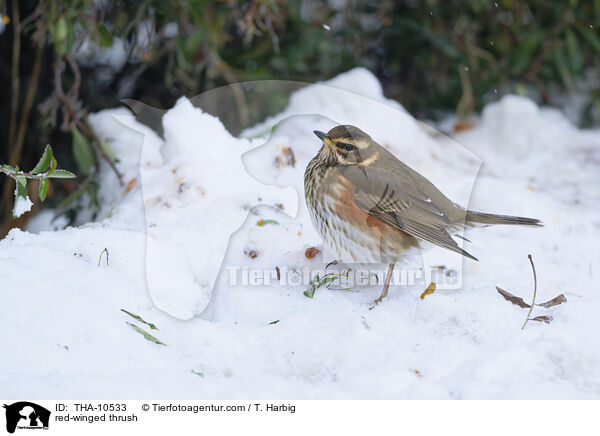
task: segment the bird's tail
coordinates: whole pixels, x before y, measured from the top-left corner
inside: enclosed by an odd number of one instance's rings
[[[518,225],[542,227],[543,225],[539,219],[530,218],[515,216],[501,215],[477,212],[473,211],[467,211],[466,216],[466,222],[475,224],[492,225],[500,224],[503,225]]]

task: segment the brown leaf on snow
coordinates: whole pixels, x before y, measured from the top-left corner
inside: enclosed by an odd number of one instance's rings
[[[532,306],[528,304],[520,297],[518,297],[501,288],[496,286],[497,291],[503,296],[504,299],[522,308],[529,308]]]
[[[420,299],[424,300],[425,296],[435,293],[436,287],[435,283],[432,282],[427,288],[420,296]]]
[[[276,156],[275,161],[275,165],[279,168],[285,166],[290,166],[294,167],[296,162],[295,156],[291,147],[286,146],[282,148],[280,155]]]
[[[134,189],[137,183],[137,179],[136,178],[132,178],[128,183],[126,187],[126,192],[129,192]]]
[[[308,247],[305,252],[305,256],[307,259],[311,259],[318,255],[321,251],[318,248],[314,247]]]
[[[529,320],[535,321],[547,323],[549,323],[554,319],[550,316],[547,316],[543,315],[541,316],[537,316],[533,318],[532,318]]]
[[[474,123],[467,121],[459,121],[455,123],[454,127],[454,131],[457,132],[469,130],[473,128],[474,127]]]
[[[556,297],[546,302],[537,305],[545,308],[549,308],[563,303],[567,302],[567,300],[563,293],[561,294]]]

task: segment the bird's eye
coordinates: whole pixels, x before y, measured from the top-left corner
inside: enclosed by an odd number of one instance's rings
[[[345,148],[347,151],[351,151],[354,150],[355,146],[353,145],[347,144],[346,146],[345,144]]]

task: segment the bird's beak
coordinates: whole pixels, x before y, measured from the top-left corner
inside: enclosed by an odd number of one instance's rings
[[[326,145],[331,147],[335,146],[334,145],[333,141],[329,138],[327,134],[321,131],[315,130],[314,132],[317,137]]]

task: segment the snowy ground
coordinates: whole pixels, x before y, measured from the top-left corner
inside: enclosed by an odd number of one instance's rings
[[[510,96],[486,107],[472,129],[454,136],[454,142],[417,122],[396,103],[385,100],[375,77],[361,69],[344,74],[325,85],[314,85],[296,93],[284,113],[245,133],[251,140],[230,137],[215,118],[192,108],[184,98],[164,119],[165,141],[135,123],[124,109],[105,111],[92,117],[95,130],[107,139],[118,156],[129,190],[118,185],[108,169],[103,169],[101,220],[74,228],[49,232],[51,211],[33,219],[28,232],[13,230],[0,244],[0,328],[4,333],[4,356],[0,364],[0,396],[7,398],[437,398],[445,399],[536,398],[600,398],[600,347],[595,336],[600,329],[600,293],[595,282],[600,276],[600,213],[600,131],[578,130],[557,111],[538,107],[526,98]],[[304,296],[304,286],[229,286],[229,266],[262,269],[323,268],[324,256],[306,260],[305,248],[321,244],[307,217],[302,195],[302,177],[305,165],[320,146],[311,131],[329,129],[335,122],[357,124],[458,202],[480,211],[523,215],[543,219],[544,229],[497,227],[468,231],[468,248],[481,262],[463,261],[463,286],[456,290],[439,290],[422,300],[423,284],[393,288],[387,301],[369,311],[381,287],[353,289],[359,292],[318,289],[312,299]],[[497,285],[530,301],[533,287],[527,254],[532,253],[538,273],[538,303],[564,293],[568,301],[551,309],[535,308],[533,315],[551,315],[551,324],[531,322],[521,331],[527,311],[504,300],[495,289]],[[154,228],[156,240],[176,244],[165,258],[147,248]],[[165,346],[148,341],[125,322],[130,322],[155,335]],[[455,254],[436,253],[438,263],[448,265],[458,262]],[[160,328],[151,330],[119,309],[126,309]],[[227,245],[222,236],[242,224]],[[252,182],[239,164],[240,155],[248,173],[261,182]],[[236,168],[221,174],[220,161]],[[97,262],[105,247],[109,254],[109,261]],[[298,214],[292,191],[283,189],[291,186],[298,193]],[[295,163],[292,167],[286,147],[293,151]],[[278,221],[258,227],[258,219]],[[217,277],[221,253],[225,260]]]

